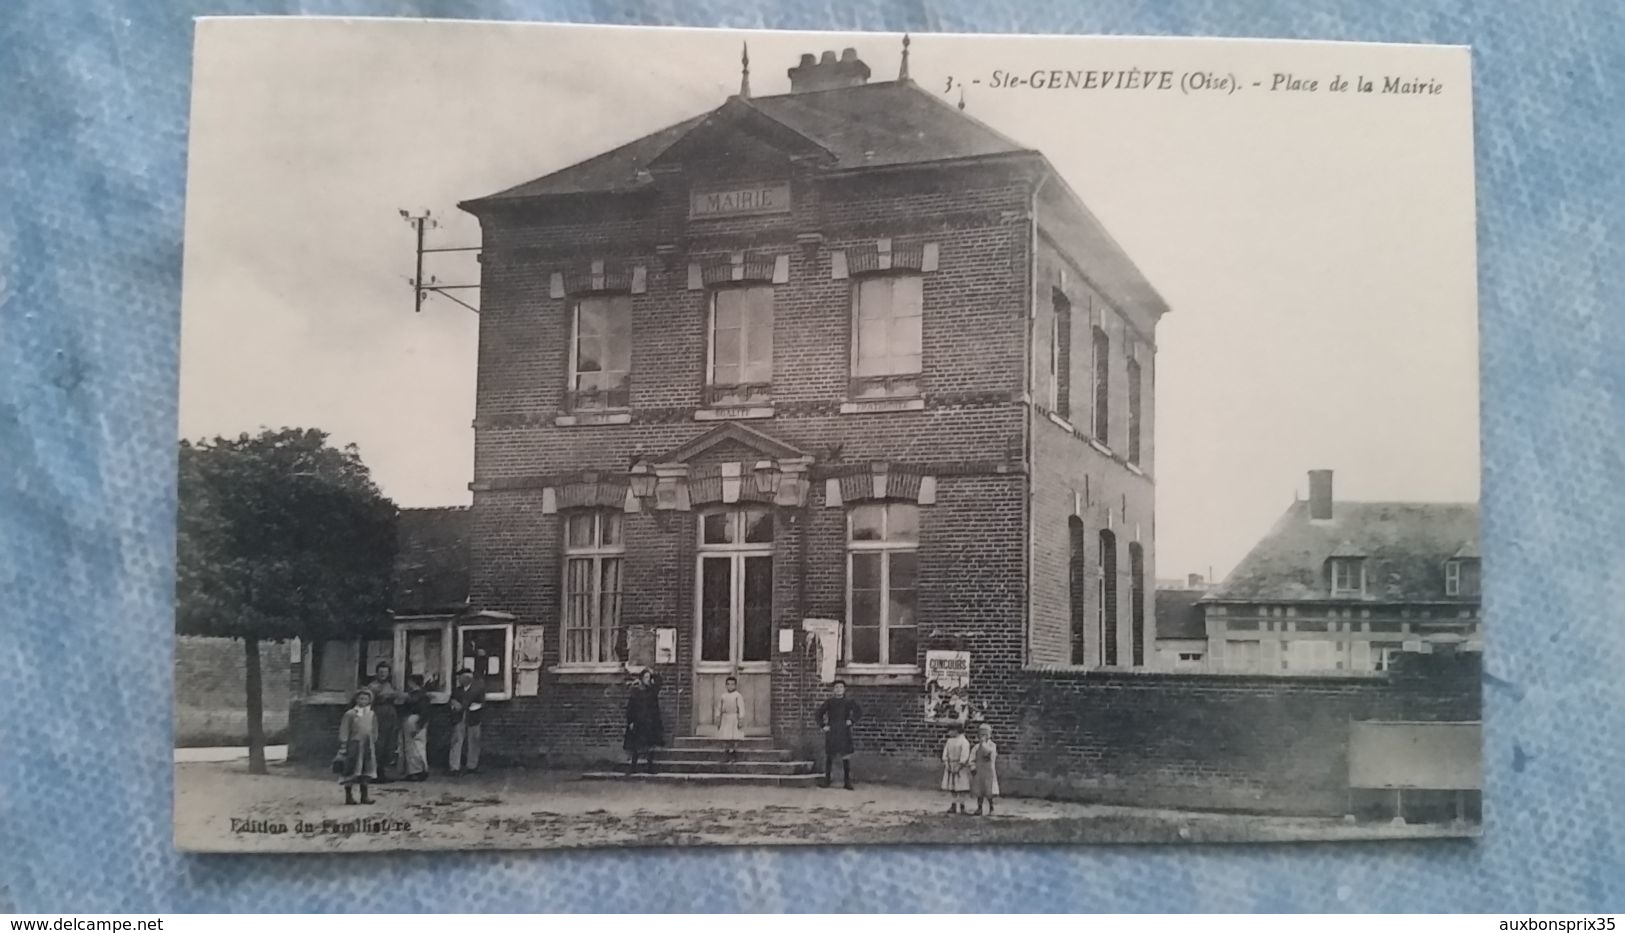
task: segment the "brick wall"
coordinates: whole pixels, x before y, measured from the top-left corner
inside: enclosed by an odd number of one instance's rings
[[[1476,721],[1481,718],[1479,654],[1450,656],[1406,655],[1391,678],[1293,678],[1171,674],[1029,673],[1018,717],[995,725],[1001,741],[1001,782],[1008,773],[1012,792],[1058,793],[1106,801],[1152,805],[1341,814],[1347,805],[1349,723],[1354,720]]]

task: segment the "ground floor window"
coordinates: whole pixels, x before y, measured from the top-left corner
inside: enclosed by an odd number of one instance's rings
[[[621,513],[607,510],[588,510],[569,514],[564,520],[564,595],[561,656],[564,665],[599,666],[616,664],[621,636],[621,608],[624,546]]]
[[[1225,648],[1224,665],[1227,670],[1238,672],[1258,672],[1262,670],[1263,656],[1261,640],[1232,640],[1227,642]]]
[[[348,702],[352,693],[371,679],[378,662],[393,662],[393,639],[346,639],[340,640],[310,641],[307,648],[305,681],[308,695],[330,695],[333,699]]]
[[[877,503],[856,506],[849,514],[847,662],[853,665],[917,667],[919,663],[916,619],[917,596],[919,521],[918,507],[908,503]]]
[[[1282,669],[1294,672],[1321,672],[1335,670],[1338,664],[1337,655],[1338,644],[1332,641],[1316,639],[1296,639],[1283,642]]]

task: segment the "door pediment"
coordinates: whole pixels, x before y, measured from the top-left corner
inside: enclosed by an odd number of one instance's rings
[[[758,459],[783,459],[808,457],[806,452],[764,432],[738,423],[730,422],[715,427],[665,454],[659,461],[668,464],[689,464],[706,455],[714,456],[725,451],[730,454],[737,452]]]

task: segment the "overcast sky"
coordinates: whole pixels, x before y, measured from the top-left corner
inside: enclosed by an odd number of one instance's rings
[[[1464,51],[1350,45],[914,36],[910,73],[925,89],[942,92],[950,75],[968,84],[967,111],[1051,160],[1171,306],[1157,333],[1157,575],[1228,571],[1306,485],[1307,469],[1334,468],[1339,499],[1477,500],[1478,402],[1470,107]],[[407,21],[207,21],[200,24],[190,145],[180,434],[188,438],[284,425],[319,427],[358,447],[385,492],[404,507],[468,503],[478,317],[440,298],[412,314],[412,235],[397,210],[430,208],[443,222],[429,245],[477,246],[478,225],[454,204],[541,175],[717,105],[738,89],[740,38],[749,38],[755,95],[788,92],[786,72],[802,52],[854,45],[880,81],[896,76],[900,37],[571,28]],[[1137,68],[1236,74],[1239,93],[990,90],[994,70]],[[1336,75],[1436,77],[1444,92],[1420,97],[1324,91]],[[450,255],[430,268],[444,282],[476,282],[477,265]],[[1266,92],[1275,71],[1321,81],[1320,92]]]

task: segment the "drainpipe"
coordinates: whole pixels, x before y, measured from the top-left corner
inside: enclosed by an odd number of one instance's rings
[[[798,571],[796,605],[798,627],[802,627],[807,615],[808,599],[809,542],[812,472],[810,467],[805,475],[808,487],[796,514],[798,525]],[[806,690],[806,643],[807,633],[803,627],[799,637],[803,649],[792,653],[796,666],[796,722],[795,731],[797,756],[807,743]]]
[[[1033,619],[1032,591],[1035,578],[1036,527],[1033,517],[1035,499],[1033,435],[1032,422],[1034,412],[1033,351],[1034,326],[1039,299],[1038,264],[1039,231],[1038,216],[1039,194],[1051,176],[1047,170],[1034,186],[1030,197],[1029,228],[1028,301],[1022,357],[1024,364],[1024,383],[1026,403],[1022,419],[1024,473],[1026,486],[1026,500],[1023,514],[1026,534],[1026,589],[1024,601],[1024,621],[1023,666],[1029,666],[1032,661],[1031,627]]]

